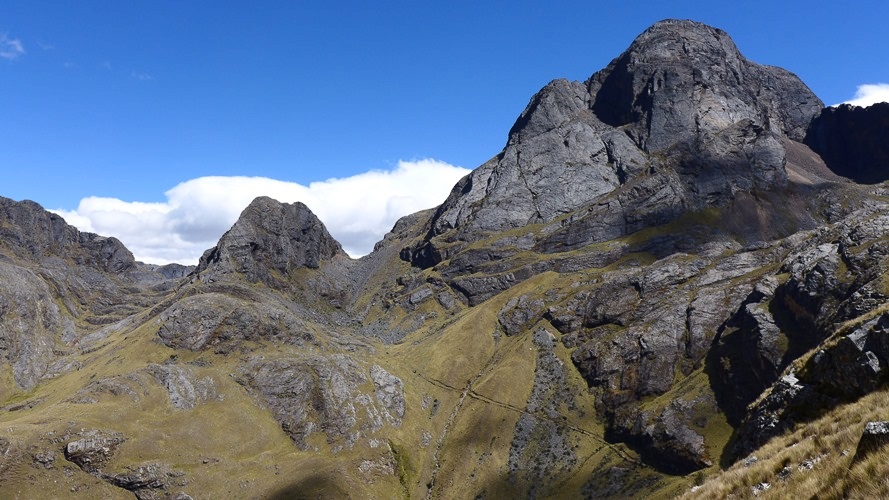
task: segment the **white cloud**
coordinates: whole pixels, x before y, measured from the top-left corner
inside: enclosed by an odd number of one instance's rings
[[[11,60],[18,58],[25,53],[25,51],[22,42],[18,39],[10,39],[7,34],[5,33],[0,34],[0,58]]]
[[[401,216],[438,205],[445,199],[453,185],[470,170],[426,158],[418,161],[401,161],[392,170],[375,170],[348,177],[311,183],[307,186],[263,177],[203,177],[182,182],[165,193],[167,201],[160,203],[128,202],[113,198],[90,197],[82,199],[75,211],[53,210],[81,230],[117,237],[143,262],[161,264],[172,262],[195,264],[204,250],[215,245],[221,235],[230,228],[245,207],[257,196],[265,195],[283,202],[302,201],[317,215],[349,254],[355,257],[369,253],[373,247]]]
[[[850,104],[856,106],[866,107],[878,102],[889,102],[889,83],[879,83],[875,84],[865,84],[859,86],[853,99],[846,101],[840,104]]]

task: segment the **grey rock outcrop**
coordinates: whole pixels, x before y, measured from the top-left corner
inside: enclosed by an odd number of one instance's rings
[[[725,388],[733,388],[723,391],[723,404],[730,416],[739,415],[763,390],[774,382],[789,361],[786,357],[788,346],[787,337],[776,324],[770,307],[775,301],[775,291],[778,285],[774,278],[768,277],[760,282],[745,300],[733,317],[723,325],[710,353],[714,372]]]
[[[736,456],[744,456],[763,444],[770,438],[785,432],[797,423],[809,420],[843,402],[854,400],[870,392],[889,379],[889,344],[886,333],[889,329],[889,316],[883,315],[861,325],[830,347],[818,350],[806,363],[799,372],[783,376],[770,388],[765,398],[752,407],[738,429],[738,436],[733,450]]]
[[[504,306],[498,314],[498,321],[505,334],[508,336],[516,335],[539,319],[545,306],[544,300],[538,299],[532,299],[524,295],[509,300]]]
[[[810,121],[824,105],[797,77],[783,70],[746,61],[725,32],[696,22],[667,20],[657,23],[638,37],[626,52],[584,83],[555,80],[535,96],[512,128],[505,150],[460,181],[430,221],[429,235],[402,256],[421,268],[429,267],[458,254],[465,244],[487,233],[537,223],[547,223],[588,205],[588,215],[574,215],[554,227],[562,234],[545,247],[571,249],[583,244],[605,241],[672,220],[685,211],[727,204],[737,192],[748,192],[756,188],[773,189],[786,183],[784,138],[801,142]]]
[[[307,450],[315,449],[308,438],[315,433],[322,433],[334,453],[344,448],[351,448],[361,438],[381,429],[386,422],[386,414],[396,423],[404,414],[403,390],[398,379],[380,369],[371,371],[371,381],[375,372],[375,396],[385,410],[381,411],[374,402],[374,398],[360,389],[369,379],[366,370],[350,357],[341,353],[328,356],[318,356],[267,360],[251,359],[236,380],[257,395],[272,412],[299,449]]]
[[[138,500],[182,499],[191,497],[183,493],[174,495],[168,492],[168,487],[174,486],[176,478],[184,476],[182,472],[173,470],[169,465],[161,463],[148,463],[133,467],[128,467],[126,471],[117,473],[100,473],[100,478],[115,486],[132,492]]]
[[[302,203],[285,204],[266,197],[258,197],[246,208],[232,228],[223,235],[216,247],[205,252],[195,272],[204,280],[209,282],[234,273],[241,275],[250,283],[261,282],[273,287],[284,287],[292,273],[301,268],[318,268],[322,262],[337,257],[347,257],[340,245],[329,233],[317,217]]]
[[[797,422],[797,419],[813,409],[824,407],[826,402],[807,384],[801,383],[795,374],[791,373],[781,377],[773,384],[768,393],[746,416],[739,429],[737,437],[732,449],[732,455],[739,458],[749,454],[770,439],[784,432]]]
[[[93,404],[98,402],[98,397],[107,394],[114,397],[125,396],[134,402],[140,401],[141,397],[148,392],[142,379],[135,374],[130,374],[126,376],[122,376],[102,378],[91,382],[85,387],[79,390],[69,401],[79,404]]]
[[[128,439],[119,433],[96,430],[79,432],[80,439],[68,442],[63,449],[65,458],[79,467],[85,472],[114,486],[130,491],[140,500],[170,499],[182,497],[167,492],[168,486],[183,485],[185,481],[175,479],[184,477],[184,473],[173,469],[167,464],[152,462],[133,467],[128,467],[122,472],[114,472],[111,462],[115,457],[118,447]],[[53,467],[51,459],[49,467]]]
[[[764,322],[773,321],[780,329],[780,335],[764,343],[785,353],[782,362],[768,373],[777,380],[770,381],[764,376],[746,388],[747,399],[741,402],[741,409],[761,391],[767,391],[755,405],[747,410],[739,424],[734,450],[735,456],[744,456],[771,438],[840,404],[863,396],[885,382],[889,373],[889,343],[885,334],[889,321],[885,314],[873,314],[886,300],[886,291],[881,278],[889,271],[889,259],[883,248],[888,234],[889,214],[883,210],[864,209],[842,221],[826,227],[802,241],[798,250],[787,257],[779,270],[786,281],[778,286],[770,307],[761,316]],[[714,363],[715,373],[727,380],[734,378],[733,388],[737,388],[751,364],[746,367]],[[819,348],[791,373],[780,374],[791,362],[832,335],[836,339]],[[837,328],[845,323],[853,325],[838,333]],[[765,281],[776,280],[766,276]]]
[[[0,262],[0,356],[11,365],[13,377],[18,386],[28,390],[34,388],[46,372],[55,358],[53,351],[56,342],[63,334],[66,328],[72,327],[64,321],[64,316],[55,302],[50,287],[33,272],[24,268]]]
[[[645,460],[663,470],[684,473],[708,466],[715,458],[710,456],[703,430],[720,406],[727,407],[726,399],[715,396],[705,375],[694,373],[712,364],[714,339],[754,290],[758,277],[757,270],[780,259],[789,250],[776,243],[733,253],[701,249],[697,255],[676,254],[644,266],[628,266],[600,275],[601,282],[577,285],[578,290],[564,302],[549,307],[547,318],[564,333],[561,343],[572,349],[571,360],[588,384],[606,421],[606,431],[613,439],[629,443],[640,451]],[[753,390],[751,398],[760,393]]]
[[[101,466],[113,456],[118,446],[125,441],[125,437],[118,433],[109,433],[97,431],[84,432],[81,439],[69,442],[65,445],[64,454],[67,460],[74,463],[86,472],[93,474],[98,473]]]
[[[848,105],[826,108],[812,121],[804,141],[824,159],[825,163],[836,173],[862,183],[877,183],[889,179],[889,103],[882,102],[865,108]]]
[[[889,422],[885,421],[874,421],[866,424],[857,446],[855,455],[853,458],[853,463],[860,461],[870,454],[881,449],[889,444]]]
[[[291,312],[262,297],[243,294],[239,297],[223,293],[211,292],[184,298],[160,314],[159,319],[161,325],[157,334],[161,342],[170,347],[195,351],[211,348],[218,352],[230,352],[238,348],[242,342],[264,339],[273,339],[286,343],[300,344],[313,341],[314,337],[303,320]],[[238,289],[226,289],[231,293],[237,294]]]
[[[514,480],[518,478],[527,481],[529,485],[529,496],[533,498],[544,482],[568,470],[577,463],[578,457],[571,447],[570,429],[564,424],[564,413],[576,411],[573,392],[566,382],[565,366],[554,353],[555,336],[542,327],[533,332],[532,342],[537,351],[534,373],[534,383],[523,413],[516,423],[509,451],[508,465],[510,477]]]
[[[377,401],[385,411],[387,419],[395,425],[399,425],[405,414],[405,409],[406,403],[404,397],[404,388],[402,380],[381,367],[377,365],[373,365],[370,370],[370,375],[375,387],[375,395]]]
[[[700,405],[716,406],[714,401],[689,401],[682,399],[675,399],[670,402],[658,413],[634,410],[619,412],[615,415],[610,429],[611,437],[620,440],[625,440],[632,443],[646,455],[647,460],[658,465],[660,469],[676,474],[684,474],[714,465],[707,449],[705,440],[693,423],[696,407]],[[697,409],[697,413],[706,414],[707,410]]]
[[[190,368],[168,364],[163,365],[155,364],[150,364],[147,369],[152,376],[165,387],[169,395],[171,404],[178,409],[192,409],[197,405],[219,398],[215,381],[209,377],[198,378]]]
[[[76,264],[89,266],[107,272],[119,273],[134,269],[136,263],[131,252],[117,239],[79,231],[66,223],[62,217],[44,210],[40,205],[31,201],[17,202],[0,196],[0,242],[14,253],[33,259],[43,259],[51,255],[73,260]]]

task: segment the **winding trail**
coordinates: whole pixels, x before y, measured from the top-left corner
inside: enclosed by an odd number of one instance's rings
[[[532,413],[522,408],[485,396],[474,391],[472,387],[493,365],[497,356],[493,356],[483,369],[461,389],[437,379],[432,378],[415,371],[414,374],[434,386],[447,391],[460,392],[460,396],[457,403],[448,418],[437,442],[433,457],[433,469],[427,492],[426,499],[431,499],[437,474],[440,468],[439,455],[452,425],[463,406],[467,397],[484,403],[489,404],[520,414],[527,414],[537,419],[546,420],[592,439],[600,445],[585,459],[584,463],[592,456],[606,447],[625,461],[637,465],[642,465],[641,461],[627,452],[622,446],[609,442],[596,433],[572,424],[564,420],[552,418],[544,414]]]
[[[460,405],[464,397],[468,397],[485,403],[490,404],[521,414],[527,414],[541,420],[547,420],[567,428],[575,432],[591,438],[595,441],[604,446],[609,448],[626,461],[638,465],[642,465],[641,461],[627,453],[621,446],[609,442],[599,435],[593,432],[569,423],[563,420],[555,419],[543,414],[531,413],[526,410],[507,403],[496,400],[478,393],[472,390],[470,384],[463,389],[464,393],[461,397]],[[462,390],[438,380],[427,377],[419,373],[416,374],[429,383],[435,386],[446,390],[455,391]]]
[[[471,385],[483,375],[484,371],[482,369],[474,378],[467,382],[467,384],[462,390],[460,398],[449,416],[438,440],[433,455],[433,468],[426,496],[427,500],[432,498],[432,493],[434,489],[436,477],[440,468],[439,455],[452,424],[456,418],[463,405],[466,398],[471,392]],[[455,391],[460,390],[441,382],[435,383],[421,374],[417,373],[418,376],[441,388]]]

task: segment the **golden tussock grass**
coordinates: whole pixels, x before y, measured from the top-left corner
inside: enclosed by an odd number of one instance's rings
[[[742,459],[728,469],[708,478],[702,485],[684,494],[682,498],[704,498],[709,499],[730,498],[889,498],[889,448],[880,449],[853,463],[858,441],[867,422],[889,419],[889,390],[884,389],[868,395],[853,403],[840,406],[814,421],[799,425],[793,432],[773,439],[751,455],[757,457],[756,461]],[[769,488],[755,494],[753,486],[768,482]]]

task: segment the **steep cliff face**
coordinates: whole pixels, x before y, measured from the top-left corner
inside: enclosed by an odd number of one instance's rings
[[[11,383],[0,389],[0,394],[8,395],[22,389],[30,390],[44,380],[78,368],[80,364],[69,355],[90,347],[95,339],[131,314],[153,303],[168,280],[161,269],[135,262],[131,252],[116,238],[81,232],[69,225],[60,217],[29,201],[18,202],[0,197],[0,299],[0,356],[11,369]]]
[[[471,173],[457,185],[431,221],[428,236],[406,256],[417,266],[428,267],[457,254],[467,241],[475,241],[488,232],[560,220],[556,237],[546,246],[572,248],[629,234],[644,228],[668,222],[687,211],[728,204],[737,193],[758,190],[777,190],[788,182],[784,140],[802,141],[810,121],[824,105],[796,76],[784,70],[746,61],[725,32],[696,22],[671,20],[657,23],[638,37],[626,52],[584,83],[555,80],[535,95],[510,132],[507,145],[500,154]],[[592,215],[562,220],[564,216],[585,207]],[[564,237],[574,224],[591,226]]]
[[[222,274],[241,273],[248,282],[260,281],[271,286],[283,279],[291,270],[303,268],[318,268],[322,261],[336,257],[347,258],[339,243],[330,235],[319,219],[303,203],[285,204],[266,197],[261,197],[254,200],[242,213],[235,225],[223,235],[216,247],[207,251],[200,261],[195,273],[211,280]]]
[[[679,142],[687,141],[701,134],[715,134],[739,122],[749,120],[795,141],[801,141],[811,120],[823,107],[823,103],[794,75],[780,68],[759,65],[745,59],[726,32],[689,20],[669,20],[656,24],[637,37],[630,48],[587,82],[593,100],[592,109],[601,120],[615,127],[628,126],[628,132],[642,149],[651,152],[662,151]]]
[[[866,108],[844,105],[824,109],[810,125],[804,142],[817,152],[834,171],[842,175],[863,183],[878,183],[889,179],[889,103],[876,103]]]
[[[116,238],[108,238],[90,233],[83,233],[68,224],[59,216],[46,211],[36,203],[29,201],[18,202],[0,197],[0,238],[6,250],[15,255],[38,260],[52,257],[70,259],[76,264],[89,266],[103,271],[117,273],[134,270],[135,261],[131,252]]]
[[[879,127],[865,137],[844,137],[845,121],[866,122],[882,111],[821,111],[822,104],[794,75],[745,60],[726,33],[696,22],[668,20],[646,29],[623,54],[585,82],[553,81],[536,94],[513,126],[502,152],[460,181],[439,208],[407,216],[363,259],[351,260],[306,205],[256,198],[195,269],[138,264],[117,240],[80,233],[32,203],[0,199],[0,406],[0,487],[25,496],[39,487],[49,495],[114,496],[127,489],[140,498],[191,495],[438,497],[620,497],[679,494],[691,487],[692,473],[710,474],[792,428],[884,387],[889,372],[887,343],[889,198],[883,186],[861,186],[841,176],[857,177],[831,159],[837,144],[875,146],[858,156],[861,166],[880,156]]]

